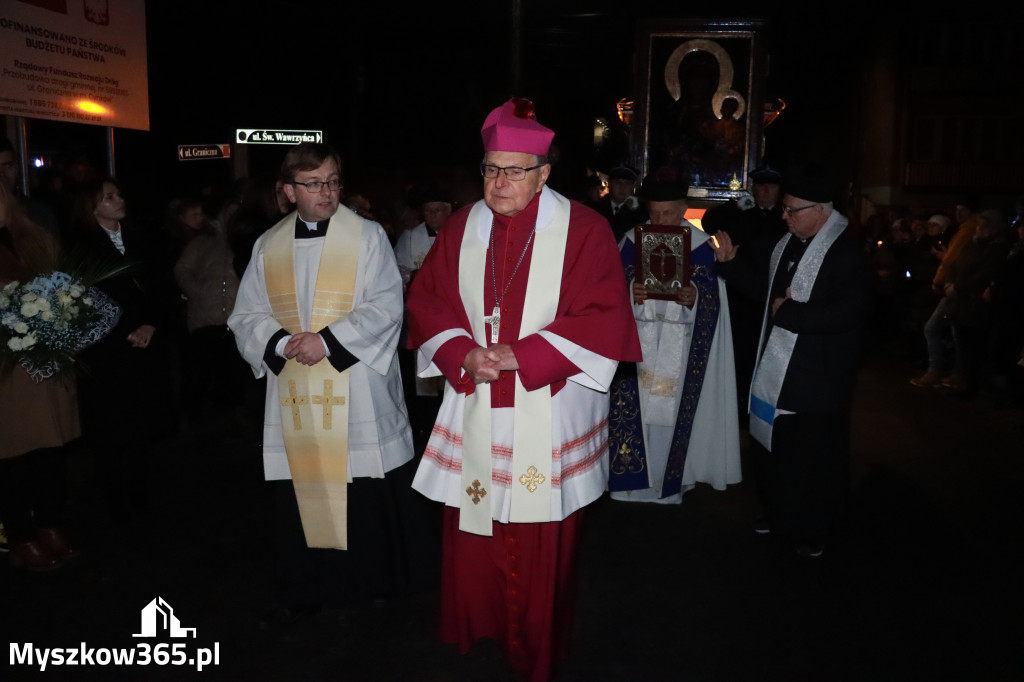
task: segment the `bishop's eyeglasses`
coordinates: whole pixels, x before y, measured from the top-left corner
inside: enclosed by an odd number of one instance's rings
[[[515,166],[504,167],[488,164],[480,164],[480,171],[483,177],[489,179],[493,179],[497,177],[500,172],[504,172],[506,178],[511,181],[522,181],[526,176],[527,172],[540,168],[546,164],[541,164],[526,168]]]
[[[330,192],[338,191],[342,184],[339,178],[333,178],[327,181],[316,181],[302,182],[292,181],[290,184],[303,186],[307,192],[314,194],[320,193],[325,184]]]

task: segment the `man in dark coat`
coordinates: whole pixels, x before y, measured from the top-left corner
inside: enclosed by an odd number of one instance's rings
[[[775,244],[788,230],[782,214],[782,172],[764,162],[748,174],[750,182],[750,195],[743,195],[736,201],[726,203],[708,210],[702,221],[703,228],[710,234],[727,233],[735,246],[744,248],[744,258],[752,262],[766,262]],[[752,299],[728,281],[727,290],[734,347],[734,362],[736,370],[737,396],[742,401],[740,414],[744,412],[756,355],[757,343],[761,330],[764,303],[763,296]]]
[[[753,296],[759,293],[766,304],[758,357],[752,381],[750,400],[750,433],[762,450],[755,453],[755,474],[767,517],[759,532],[776,532],[797,542],[800,555],[818,558],[839,513],[848,484],[849,447],[848,436],[849,406],[858,364],[860,337],[869,302],[868,268],[857,239],[848,232],[846,219],[831,204],[832,188],[822,168],[807,166],[789,172],[781,209],[789,231],[776,244],[769,259],[757,258],[755,264],[735,257],[740,252],[726,232],[717,235],[716,257],[720,262],[720,274]]]
[[[782,190],[783,178],[781,172],[766,162],[748,173],[750,184],[750,195],[743,194],[735,201],[726,203],[708,210],[702,221],[702,225],[707,232],[714,234],[721,230],[728,232],[733,244],[739,246],[759,240],[770,240],[771,245],[787,231],[782,216]]]
[[[638,174],[631,168],[624,166],[618,166],[609,172],[609,193],[597,201],[588,205],[608,220],[615,236],[616,242],[620,242],[626,232],[634,227],[647,221],[648,215],[646,208],[635,195]]]

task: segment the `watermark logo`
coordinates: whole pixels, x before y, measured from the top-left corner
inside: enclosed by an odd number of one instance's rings
[[[174,615],[173,608],[164,600],[158,596],[142,609],[141,616],[141,626],[142,632],[132,636],[136,638],[144,637],[149,638],[158,637],[158,630],[167,634],[171,637],[196,637],[196,628],[182,628],[179,619]]]
[[[82,642],[76,646],[38,648],[32,643],[11,642],[9,652],[9,664],[33,666],[44,672],[48,666],[142,666],[157,665],[190,666],[201,672],[205,667],[220,665],[219,642],[214,642],[212,647],[198,647],[180,642],[151,644],[147,642],[141,642],[131,647],[94,647]],[[132,638],[197,638],[197,628],[183,628],[171,605],[158,596],[141,610],[141,633],[132,634]]]

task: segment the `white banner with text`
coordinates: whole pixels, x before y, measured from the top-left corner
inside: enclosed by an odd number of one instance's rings
[[[145,130],[150,130],[144,0],[9,0],[0,6],[0,114]]]

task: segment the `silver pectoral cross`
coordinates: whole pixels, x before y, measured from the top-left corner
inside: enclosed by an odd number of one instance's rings
[[[483,317],[485,324],[491,324],[491,343],[494,344],[498,343],[500,316],[499,306],[495,306],[490,316]]]

